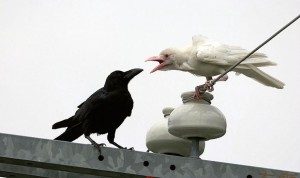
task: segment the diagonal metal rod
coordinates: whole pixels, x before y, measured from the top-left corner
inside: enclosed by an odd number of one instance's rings
[[[274,34],[260,45],[257,47],[242,59],[235,64],[229,68],[223,73],[212,81],[211,80],[211,85],[214,85],[218,80],[224,76],[233,69],[245,60],[259,49],[271,40],[281,32],[284,30],[298,19],[299,19],[300,15],[299,13],[299,15],[283,27]]]

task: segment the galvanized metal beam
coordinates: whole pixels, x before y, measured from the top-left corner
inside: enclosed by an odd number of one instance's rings
[[[252,178],[271,176],[275,177],[300,178],[300,173],[238,165],[232,164],[209,161],[198,159],[167,155],[149,153],[136,151],[118,149],[103,147],[102,152],[104,158],[102,161],[98,160],[99,153],[94,147],[90,145],[66,142],[5,134],[0,134],[0,176],[33,177],[58,177],[62,178],[73,177],[108,177],[145,177],[147,176],[169,178],[192,178],[196,177],[211,178],[229,177],[234,178]]]

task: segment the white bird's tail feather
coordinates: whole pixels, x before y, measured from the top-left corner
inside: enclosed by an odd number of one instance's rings
[[[279,89],[283,89],[283,88],[285,84],[279,80],[271,76],[254,66],[255,65],[247,64],[249,65],[244,65],[248,67],[248,69],[242,68],[235,68],[234,71],[240,73],[241,73],[267,86],[274,87]]]

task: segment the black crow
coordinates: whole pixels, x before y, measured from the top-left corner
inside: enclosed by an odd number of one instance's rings
[[[69,118],[56,123],[52,127],[52,129],[67,127],[64,133],[63,133],[54,140],[73,141],[83,135],[101,152],[99,145],[95,141],[90,138],[90,134],[95,133],[99,134],[103,134],[108,133],[107,138],[109,142],[119,148],[124,148],[114,141],[114,139],[116,130],[131,113],[133,106],[133,100],[129,91],[128,90],[128,84],[130,80],[144,70],[137,68],[125,72],[119,71],[115,71],[110,74],[107,78],[104,87],[98,90],[93,94],[84,102],[78,106],[78,110],[76,111],[75,115]]]

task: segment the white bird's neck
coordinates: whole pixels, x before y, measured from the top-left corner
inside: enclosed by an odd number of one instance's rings
[[[186,65],[188,64],[188,61],[194,58],[196,54],[196,52],[193,48],[192,46],[187,46],[189,47],[178,49],[177,48],[176,58],[176,62],[175,62],[178,69],[181,70],[189,70]]]

